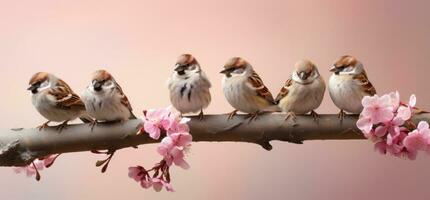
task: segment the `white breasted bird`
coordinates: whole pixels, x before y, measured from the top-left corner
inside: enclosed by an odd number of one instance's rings
[[[130,103],[127,97],[120,86],[116,81],[112,75],[108,72],[104,70],[99,70],[94,73],[92,78],[91,83],[82,94],[82,99],[85,104],[86,108],[88,114],[95,119],[93,126],[97,124],[100,120],[102,122],[125,121],[129,119],[134,119],[136,118],[132,112],[132,108]]]
[[[291,117],[295,122],[295,114],[303,114],[310,113],[314,118],[314,120],[318,120],[318,115],[315,111],[321,104],[324,96],[325,88],[325,83],[322,77],[319,73],[317,68],[311,61],[307,60],[301,60],[294,64],[295,69],[292,74],[290,79],[287,80],[284,86],[276,97],[276,101],[281,110],[287,114],[286,120]]]
[[[203,72],[199,63],[192,55],[188,54],[182,54],[178,59],[175,65],[174,71],[168,80],[168,86],[170,94],[170,100],[172,104],[181,114],[194,113],[199,112],[199,118],[203,120],[203,109],[207,108],[211,101],[211,95],[209,90],[211,86],[211,84],[205,73]]]
[[[232,119],[237,112],[240,111],[249,114],[250,121],[256,118],[261,112],[270,111],[275,111],[279,110],[277,107],[272,95],[259,76],[248,62],[242,58],[238,57],[235,57],[228,60],[221,72],[224,75],[222,81],[223,92],[227,100],[235,110],[230,113],[228,119]]]
[[[28,89],[32,94],[32,103],[39,113],[49,121],[38,127],[41,130],[48,127],[48,125],[51,121],[56,122],[63,122],[56,128],[61,132],[66,127],[68,122],[80,117],[83,122],[91,122],[90,119],[85,118],[85,106],[78,95],[75,94],[66,82],[49,73],[43,72],[39,72],[32,76],[29,82],[30,87]]]
[[[352,114],[358,114],[362,111],[363,107],[361,102],[364,96],[372,96],[376,94],[376,91],[372,84],[369,80],[362,63],[352,56],[346,55],[339,58],[334,64],[330,70],[333,74],[330,78],[328,87],[331,98],[335,105],[340,109],[339,117],[342,121],[345,115],[345,111]]]

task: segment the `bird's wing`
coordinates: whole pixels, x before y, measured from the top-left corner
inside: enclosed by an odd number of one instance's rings
[[[262,80],[256,72],[252,72],[254,73],[248,78],[248,82],[252,85],[257,93],[257,95],[265,99],[272,104],[275,104],[275,100],[274,100],[272,95],[268,89],[264,84]]]
[[[279,103],[279,101],[288,95],[289,91],[289,87],[293,84],[293,80],[291,78],[289,79],[285,82],[285,84],[278,94],[275,100],[276,103]]]
[[[126,95],[124,93],[120,85],[116,83],[116,87],[121,96],[121,103],[125,106],[127,107],[130,112],[130,119],[136,119],[136,117],[133,113],[132,111],[133,111],[131,104],[128,99]]]
[[[74,93],[71,89],[64,81],[60,80],[58,80],[57,86],[53,88],[47,92],[55,98],[56,105],[60,108],[65,109],[77,108],[83,110],[85,110],[85,106],[78,95]]]
[[[363,71],[363,72],[359,74],[354,76],[353,79],[360,85],[363,92],[364,93],[367,95],[368,95],[372,96],[376,94],[376,90],[372,84],[368,79],[366,72]]]

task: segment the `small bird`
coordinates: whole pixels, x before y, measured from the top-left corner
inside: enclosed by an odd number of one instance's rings
[[[199,116],[200,120],[202,120],[204,115],[203,113],[203,109],[207,108],[211,101],[211,95],[209,90],[211,86],[211,84],[206,75],[202,70],[200,65],[196,59],[192,55],[188,54],[182,54],[178,59],[176,63],[174,71],[168,81],[168,86],[170,93],[170,99],[173,106],[182,114],[191,113],[195,113],[200,111]]]
[[[133,114],[131,105],[128,99],[120,86],[115,80],[111,74],[104,70],[97,70],[93,75],[91,84],[86,88],[82,95],[82,99],[85,105],[88,114],[95,119],[91,127],[94,127],[98,122],[102,121],[104,122],[125,121],[129,119],[136,119],[135,115]]]
[[[363,107],[361,102],[364,96],[372,96],[376,94],[376,91],[372,84],[369,80],[363,66],[363,64],[354,57],[349,55],[346,55],[341,57],[335,62],[333,66],[330,70],[333,73],[329,80],[329,91],[331,98],[336,106],[341,109],[338,117],[342,121],[346,114],[344,111],[354,114],[358,114],[362,111]]]
[[[136,119],[135,115],[133,114],[131,105],[128,99],[120,86],[115,80],[111,74],[104,70],[97,70],[93,75],[91,84],[87,87],[82,96],[83,101],[89,115],[95,119],[91,126],[92,131],[99,121],[108,122],[123,122],[130,119]],[[103,153],[108,155],[108,158],[97,162],[96,166],[102,166],[102,172],[105,172],[116,150],[115,149],[111,149],[106,152],[92,151],[95,153]]]
[[[242,58],[238,57],[233,57],[224,65],[224,69],[220,73],[224,74],[222,81],[223,92],[227,100],[235,109],[234,111],[230,113],[228,119],[232,119],[236,114],[239,111],[249,114],[250,121],[254,119],[263,112],[279,110],[278,109],[272,95],[259,76],[248,62]]]
[[[301,60],[294,64],[295,69],[290,79],[286,81],[285,85],[277,96],[275,100],[282,111],[287,113],[286,121],[292,116],[293,121],[296,121],[295,114],[304,114],[309,113],[313,116],[315,121],[317,121],[319,116],[314,110],[318,108],[321,104],[324,96],[325,88],[325,83],[322,77],[319,73],[317,68],[311,61],[307,60]]]
[[[55,122],[63,122],[56,128],[61,132],[66,127],[68,122],[82,116],[81,120],[85,122],[91,122],[85,116],[85,106],[78,95],[77,96],[67,84],[67,83],[53,75],[45,72],[39,72],[32,76],[29,82],[30,87],[28,89],[32,94],[32,102],[38,112],[48,120],[47,122],[38,127],[41,130],[50,126],[47,125],[52,121]]]

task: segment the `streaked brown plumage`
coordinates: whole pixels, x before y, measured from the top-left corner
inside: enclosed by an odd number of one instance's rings
[[[357,114],[361,112],[363,108],[361,101],[364,96],[372,96],[376,94],[376,90],[372,84],[369,80],[365,70],[361,62],[354,57],[349,55],[345,55],[336,60],[333,66],[330,70],[334,74],[330,77],[329,84],[329,89],[330,95],[333,101],[337,107],[341,109],[339,116],[342,120],[345,114],[344,111],[355,114]]]
[[[67,83],[53,75],[45,72],[39,72],[32,76],[29,82],[30,86],[28,89],[33,93],[32,100],[33,104],[42,116],[49,120],[49,121],[38,127],[40,129],[48,127],[48,123],[52,121],[57,122],[63,122],[58,128],[60,131],[66,126],[68,121],[84,116],[85,112],[85,107],[79,96],[75,94]],[[89,119],[85,118],[80,118],[85,122],[89,122]]]
[[[223,81],[223,89],[225,97],[228,101],[236,110],[230,113],[229,119],[233,117],[237,111],[249,113],[251,119],[255,118],[260,112],[271,111],[276,107],[275,102],[272,95],[259,76],[248,62],[242,58],[238,57],[235,57],[228,60],[224,66],[224,70],[220,72],[224,74]]]

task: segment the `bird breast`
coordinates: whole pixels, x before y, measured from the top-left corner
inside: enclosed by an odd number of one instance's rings
[[[357,114],[361,112],[363,108],[361,102],[362,98],[364,97],[360,87],[353,78],[353,75],[337,75],[333,74],[330,78],[329,83],[329,91],[331,99],[338,108],[347,112]]]
[[[73,120],[77,118],[82,115],[83,110],[76,108],[65,109],[57,106],[56,99],[54,96],[50,95],[47,91],[43,91],[33,95],[32,98],[32,102],[38,112],[49,121],[60,122],[71,120]]]
[[[289,89],[287,96],[280,100],[278,106],[285,112],[293,112],[297,114],[305,114],[310,112],[318,108],[321,104],[324,96],[325,90],[325,84],[323,78],[319,77],[309,84],[300,84],[295,82]]]
[[[89,115],[97,120],[105,121],[109,121],[126,120],[130,118],[131,114],[130,110],[121,102],[122,95],[114,89],[112,91],[106,92],[99,94],[95,94],[88,88],[82,96],[87,112]]]
[[[257,95],[256,91],[248,83],[247,76],[235,76],[229,77],[224,76],[223,81],[223,91],[226,98],[232,107],[239,111],[247,113],[252,113],[263,110],[269,106],[270,106],[269,102],[263,98]]]
[[[184,114],[189,113],[194,113],[199,111],[209,106],[211,100],[211,96],[209,91],[210,85],[209,81],[204,75],[204,74],[196,76],[192,76],[186,79],[180,78],[173,75],[169,80],[168,85],[170,93],[170,99],[173,106],[179,111]]]

